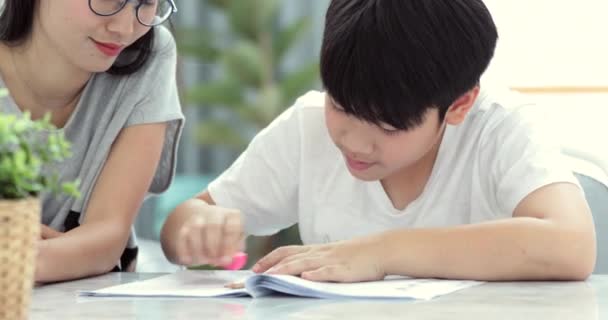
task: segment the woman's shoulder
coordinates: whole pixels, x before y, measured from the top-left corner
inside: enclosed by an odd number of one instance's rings
[[[154,29],[154,37],[153,46],[148,60],[146,64],[139,73],[142,76],[148,76],[155,75],[160,76],[167,69],[174,69],[177,61],[177,51],[175,39],[170,31],[165,26],[159,26]]]
[[[155,28],[154,43],[153,50],[152,54],[176,54],[176,43],[173,35],[167,27],[161,25]]]

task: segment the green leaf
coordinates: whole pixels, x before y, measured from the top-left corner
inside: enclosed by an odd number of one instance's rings
[[[228,20],[229,20],[232,30],[242,38],[252,40],[257,40],[259,31],[258,26],[259,3],[264,1],[262,0],[250,1],[234,0],[229,3],[226,11]]]
[[[217,45],[215,37],[206,30],[199,28],[180,28],[175,33],[179,55],[192,57],[209,62],[217,60],[222,55],[222,48]]]
[[[277,21],[277,17],[279,13],[281,1],[277,0],[258,0],[256,1],[245,1],[248,2],[254,2],[258,4],[259,12],[257,21],[259,30],[263,30],[268,32],[272,32],[274,28]]]
[[[285,106],[282,105],[281,100],[281,94],[278,86],[274,85],[272,86],[268,86],[263,88],[260,93],[258,97],[257,106],[258,112],[260,116],[256,124],[256,125],[260,130],[266,126],[284,110]]]
[[[216,60],[221,54],[221,50],[214,48],[203,43],[204,44],[183,43],[179,43],[178,48],[180,55],[184,57],[190,57],[195,58],[202,62],[212,62]]]
[[[280,1],[276,0],[260,0],[252,1],[232,0],[227,8],[227,14],[232,30],[243,38],[251,40],[255,40],[260,38],[260,34],[265,33],[273,33],[280,7]]]
[[[56,192],[61,192],[61,185],[70,181],[61,181],[56,177],[57,173],[50,170],[43,172],[43,168],[53,168],[71,156],[70,144],[65,138],[62,132],[56,129],[50,121],[50,114],[46,114],[43,118],[35,121],[31,119],[30,114],[26,112],[18,117],[14,115],[0,114],[0,199],[12,199],[23,198],[36,195],[43,191]],[[69,195],[78,196],[73,191]]]
[[[61,191],[65,194],[73,197],[78,198],[82,195],[81,194],[79,190],[80,181],[76,181],[67,183],[63,183],[61,186]]]
[[[254,126],[258,130],[264,127],[269,123],[267,123],[261,126],[259,125],[264,122],[264,114],[260,110],[259,105],[257,101],[253,101],[240,106],[234,110],[236,115],[238,116],[238,120],[242,125],[249,126]]]
[[[208,3],[217,8],[224,9],[226,9],[229,5],[232,0],[207,0]]]
[[[264,58],[259,48],[253,43],[246,40],[242,40],[237,43],[230,49],[226,51],[223,62],[230,77],[234,79],[238,79],[245,85],[253,87],[258,87],[262,84],[263,70],[262,62]]]
[[[302,17],[293,23],[278,32],[279,33],[275,36],[274,47],[274,57],[275,61],[282,61],[284,57],[287,52],[299,39],[302,35],[306,33],[310,28],[310,19],[307,17]]]
[[[316,61],[300,68],[298,70],[288,74],[283,78],[280,84],[280,90],[282,94],[281,102],[287,105],[291,105],[300,96],[313,88],[319,80],[319,65]]]
[[[217,145],[226,146],[238,150],[242,150],[247,146],[248,141],[234,126],[224,122],[213,120],[209,120],[201,123],[198,128],[197,137],[199,142],[204,145]]]
[[[223,80],[200,84],[193,87],[187,92],[186,99],[187,102],[207,107],[233,107],[241,104],[243,99],[241,95],[242,88],[238,81],[230,79],[225,79]]]

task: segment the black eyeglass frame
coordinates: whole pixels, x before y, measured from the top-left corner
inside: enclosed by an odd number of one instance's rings
[[[135,9],[136,13],[136,17],[139,23],[145,26],[150,27],[154,27],[160,25],[168,20],[171,15],[178,12],[178,10],[174,0],[158,0],[161,1],[166,1],[170,3],[171,8],[168,12],[165,17],[158,17],[153,24],[143,23],[139,15],[140,9],[144,3],[142,3],[146,0],[124,0],[121,5],[118,9],[111,13],[100,13],[94,9],[92,2],[95,0],[88,0],[88,4],[91,11],[96,15],[106,17],[115,15],[124,9],[129,2],[135,2],[136,4]]]

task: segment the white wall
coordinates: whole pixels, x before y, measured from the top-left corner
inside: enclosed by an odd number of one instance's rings
[[[605,121],[608,117],[608,20],[608,0],[485,0],[497,24],[500,38],[495,58],[483,79],[518,88],[552,88],[558,90],[533,93],[530,97],[539,103],[535,111],[542,118],[542,125],[547,125],[547,129],[560,140],[568,153],[587,160],[601,167],[608,172],[608,126]],[[564,87],[574,88],[569,93],[559,92]],[[593,93],[583,90],[590,87],[600,89]]]
[[[493,78],[498,75],[510,85],[522,87],[555,86],[608,86],[608,18],[608,0],[485,0],[493,15],[499,30],[500,38],[495,59],[488,76]]]

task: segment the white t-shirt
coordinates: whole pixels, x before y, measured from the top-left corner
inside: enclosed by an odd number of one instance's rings
[[[298,99],[296,103],[256,136],[247,149],[234,164],[209,186],[210,195],[219,206],[240,209],[244,215],[245,231],[252,235],[268,235],[299,222],[301,240],[306,244],[333,242],[398,228],[454,226],[512,217],[514,209],[528,194],[543,186],[558,182],[579,184],[564,160],[559,148],[533,126],[525,115],[526,108],[534,105],[521,103],[513,92],[488,92],[483,90],[463,124],[446,128],[432,172],[423,193],[403,210],[395,209],[379,181],[367,182],[356,179],[349,173],[342,155],[329,137],[324,118],[324,92],[311,92]]]

